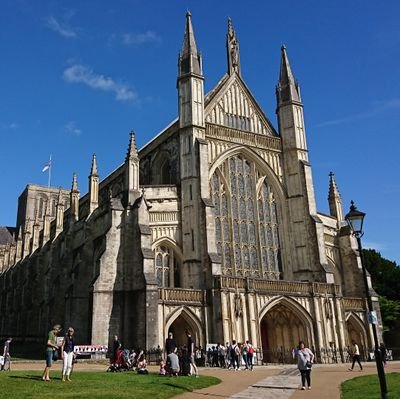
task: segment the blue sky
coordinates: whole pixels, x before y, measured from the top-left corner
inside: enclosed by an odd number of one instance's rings
[[[130,0],[54,1],[2,0],[0,8],[0,166],[2,171],[0,225],[15,225],[17,200],[27,183],[47,184],[47,174],[41,172],[51,153],[53,158],[52,185],[70,188],[73,170],[77,172],[81,193],[86,193],[92,153],[96,153],[101,177],[105,177],[124,160],[131,128],[135,130],[139,148],[177,116],[177,56],[182,44],[186,8],[191,10],[198,47],[202,50],[206,92],[210,90],[226,71],[225,41],[228,15],[232,18],[240,44],[242,76],[275,127],[275,87],[279,72],[280,45],[285,42],[295,76],[300,82],[305,109],[306,129],[319,212],[328,213],[328,173],[333,171],[341,193],[346,214],[351,199],[366,213],[364,246],[377,249],[384,256],[400,264],[399,229],[400,213],[398,209],[400,190],[398,151],[400,128],[400,80],[398,74],[400,55],[400,3],[396,1],[278,1],[138,1]]]

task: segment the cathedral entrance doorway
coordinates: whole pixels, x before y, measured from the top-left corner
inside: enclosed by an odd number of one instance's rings
[[[175,318],[169,326],[167,326],[166,337],[167,337],[169,332],[172,332],[176,342],[178,348],[183,346],[187,344],[187,336],[184,330],[189,330],[195,342],[195,346],[201,346],[201,332],[198,326],[196,321],[192,319],[189,313],[185,311],[181,311],[179,316]]]
[[[284,303],[278,303],[271,308],[264,316],[261,321],[260,325],[263,359],[264,363],[293,363],[293,349],[297,346],[299,341],[302,340],[306,342],[306,345],[311,345],[311,329],[301,313]]]
[[[353,340],[357,343],[359,347],[361,356],[365,358],[364,360],[366,360],[368,356],[367,351],[368,346],[367,337],[366,333],[365,328],[362,322],[358,317],[353,314],[349,314],[351,315],[347,318],[347,328],[349,340],[348,345],[350,346]]]

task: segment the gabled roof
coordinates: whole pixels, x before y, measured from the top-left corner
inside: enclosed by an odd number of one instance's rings
[[[257,101],[239,74],[233,73],[230,75],[225,74],[218,83],[215,88],[210,91],[205,98],[205,121],[211,123],[223,125],[249,131],[260,134],[274,136],[278,136],[278,134],[270,121],[264,113]],[[235,123],[239,124],[234,127]]]
[[[16,233],[16,228],[14,227],[0,226],[0,245],[6,245],[15,242],[13,235],[17,234]]]

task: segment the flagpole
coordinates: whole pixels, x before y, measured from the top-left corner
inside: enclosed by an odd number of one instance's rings
[[[48,188],[50,188],[51,178],[51,174],[52,164],[51,160],[52,156],[50,153],[49,165],[48,172],[49,170],[48,177]]]

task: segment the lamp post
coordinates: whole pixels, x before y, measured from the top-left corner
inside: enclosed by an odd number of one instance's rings
[[[374,351],[377,370],[380,383],[381,395],[381,399],[387,399],[387,387],[381,353],[379,349],[379,344],[377,332],[376,321],[373,316],[374,312],[373,308],[372,299],[370,295],[367,278],[367,274],[364,262],[364,258],[362,250],[361,239],[364,233],[363,230],[363,222],[366,214],[360,211],[358,211],[353,201],[351,201],[350,211],[345,217],[353,235],[356,237],[357,241],[363,276],[368,307],[368,319],[372,326],[374,345],[375,346]]]

